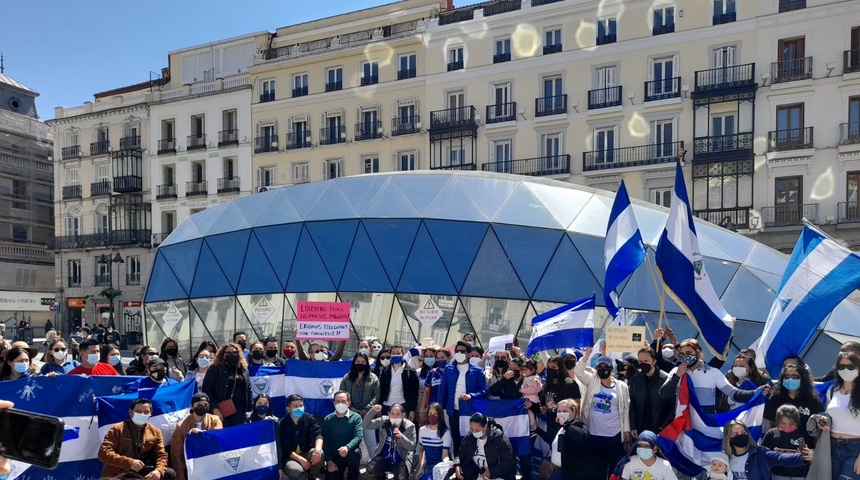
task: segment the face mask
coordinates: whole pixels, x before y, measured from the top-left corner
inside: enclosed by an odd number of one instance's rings
[[[698,360],[698,358],[694,355],[683,355],[680,360],[689,367],[695,364]]]
[[[670,348],[667,348],[662,350],[662,357],[666,360],[670,360],[675,357],[674,356],[674,350]]]
[[[302,417],[304,413],[304,408],[302,407],[297,407],[292,410],[292,415],[296,418],[298,419]]]
[[[454,359],[458,364],[461,363],[465,362],[466,358],[466,354],[464,353],[459,352],[454,354]]]
[[[164,350],[166,355],[171,356],[176,356],[178,352],[178,349],[176,348],[167,348]]]
[[[368,348],[360,348],[359,351],[360,354],[365,355],[369,355],[370,353],[370,349]]]
[[[484,432],[483,431],[480,431],[476,432],[471,432],[474,437],[478,439],[480,439],[484,436]]]
[[[55,351],[53,352],[52,353],[53,357],[58,360],[65,360],[66,356],[67,356],[67,352],[61,351]]]
[[[317,361],[323,361],[326,359],[326,355],[322,351],[318,351],[315,355],[314,353],[314,359]]]
[[[783,432],[784,433],[789,434],[797,430],[798,426],[797,425],[787,426],[782,425],[778,426],[779,431]]]
[[[733,367],[732,369],[732,373],[738,378],[742,378],[746,377],[748,372],[746,367]]]
[[[652,365],[647,363],[641,363],[639,367],[639,370],[643,373],[647,374],[651,371]]]
[[[87,357],[87,362],[90,364],[94,365],[99,362],[100,356],[99,354],[88,354]]]
[[[240,347],[243,350],[245,350],[247,346],[247,342],[245,340],[241,340],[236,342]]]
[[[335,409],[337,413],[341,414],[345,414],[348,410],[349,409],[348,405],[343,403],[340,403],[335,405]]]
[[[108,357],[109,363],[110,365],[114,366],[118,365],[121,361],[121,357],[118,355],[111,355]]]
[[[570,412],[557,412],[557,418],[563,423],[568,421],[570,417]]]
[[[386,358],[387,359],[380,360],[380,362],[383,367],[387,367],[391,364],[391,360]]]
[[[849,370],[845,369],[846,370],[838,370],[838,374],[844,381],[848,382],[852,382],[858,377],[858,373],[857,369],[853,370]]]
[[[600,368],[598,369],[597,370],[597,374],[600,379],[608,379],[611,375],[613,370],[604,368]]]
[[[437,425],[439,421],[439,417],[435,415],[431,416],[429,416],[428,415],[427,420],[430,425]]]
[[[783,382],[783,387],[790,391],[796,391],[800,388],[801,380],[799,379],[784,379]]]
[[[494,367],[494,368],[504,370],[506,370],[508,366],[508,362],[505,360],[495,360]]]
[[[198,358],[197,362],[199,367],[202,368],[207,368],[210,364],[210,359],[206,357],[202,358]]]
[[[638,456],[643,460],[647,460],[651,459],[654,455],[653,449],[649,448],[637,448],[636,451]]]
[[[277,355],[277,350],[275,349],[267,349],[266,352],[266,356],[269,358],[275,358]]]
[[[239,359],[238,355],[234,354],[224,355],[225,362],[227,365],[234,366],[238,364]]]
[[[402,422],[402,418],[389,418],[390,421],[392,425],[397,426],[399,426]]]
[[[575,368],[576,361],[574,360],[565,360],[564,362],[565,368],[569,371],[573,371]]]
[[[296,350],[293,348],[288,348],[283,350],[284,357],[289,359],[294,357]]]
[[[361,364],[355,364],[351,367],[356,374],[366,372],[368,367],[367,365]]]
[[[141,426],[145,425],[148,421],[150,417],[150,415],[148,415],[140,413],[134,413],[132,417],[132,422],[139,426]]]
[[[749,434],[741,434],[730,438],[730,445],[736,448],[742,448],[746,447],[749,443]]]
[[[194,406],[193,411],[194,413],[199,416],[204,416],[207,412],[208,414],[209,408],[205,405],[201,405]]]
[[[432,367],[436,365],[436,362],[435,358],[425,358],[424,360],[424,364],[429,367]]]
[[[469,348],[473,348],[475,346],[473,342],[465,342],[471,347]]]
[[[437,360],[435,364],[436,367],[439,368],[444,368],[446,367],[448,363],[447,360]]]
[[[403,356],[401,355],[392,355],[392,357],[391,362],[397,364],[403,363]]]
[[[264,355],[262,351],[254,351],[252,352],[251,353],[251,358],[255,360],[262,360]]]
[[[162,371],[161,370],[157,371],[152,371],[150,377],[155,380],[158,381],[164,380],[166,376],[166,371]]]
[[[269,412],[270,408],[268,405],[256,405],[254,409],[255,412],[258,416],[263,417]]]
[[[557,378],[559,374],[558,370],[546,368],[546,376],[548,380],[551,380]]]
[[[476,357],[470,357],[469,362],[472,365],[476,366],[480,366],[481,360],[480,358]]]
[[[27,363],[14,363],[14,371],[20,374],[27,372],[29,368],[29,364]]]
[[[381,350],[382,350],[382,346],[378,344],[374,344],[372,348],[372,349],[374,356],[378,355]]]

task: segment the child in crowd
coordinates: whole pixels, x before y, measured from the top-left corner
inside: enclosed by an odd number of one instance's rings
[[[708,480],[733,480],[732,473],[729,468],[729,460],[726,454],[719,452],[711,456],[710,464],[706,469],[708,476]]]
[[[537,368],[535,360],[527,360],[520,369],[523,377],[523,382],[520,388],[520,393],[522,393],[524,398],[530,401],[534,405],[540,405],[539,394],[543,387],[540,377],[537,374]],[[533,432],[536,427],[535,413],[532,408],[528,410],[530,428]]]

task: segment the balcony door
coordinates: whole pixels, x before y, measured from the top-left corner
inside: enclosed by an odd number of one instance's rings
[[[415,124],[415,103],[410,103],[408,104],[403,104],[399,105],[398,110],[399,120],[398,127],[403,130],[408,131],[414,128]]]
[[[654,146],[655,152],[654,159],[666,159],[674,157],[676,153],[674,147],[674,139],[675,129],[673,120],[653,121],[651,126],[652,138],[652,143]]]
[[[711,126],[709,146],[709,151],[714,152],[733,151],[737,149],[736,126],[736,116],[733,112],[732,114],[723,114],[711,116]]]
[[[447,93],[447,103],[449,111],[449,121],[457,122],[460,121],[465,120],[465,113],[464,109],[465,105],[465,93],[461,91]]]
[[[849,98],[849,110],[848,114],[847,137],[842,140],[852,143],[857,143],[860,139],[860,96],[854,96]]]
[[[736,50],[736,46],[724,46],[713,50],[713,59],[715,72],[715,83],[719,84],[725,82],[730,83],[738,79],[734,69],[729,67],[735,66]]]
[[[172,186],[175,184],[174,167],[172,166],[164,166],[162,171],[163,181],[163,185],[168,186]]]
[[[860,220],[860,208],[858,208],[858,188],[860,188],[860,172],[855,171],[846,173],[846,185],[847,189],[846,194],[846,206],[845,217],[853,221]]]
[[[377,135],[378,115],[378,110],[368,110],[362,112],[362,133],[365,138],[373,138]]]
[[[341,116],[332,116],[327,118],[327,124],[329,139],[328,137],[329,143],[339,143],[341,130],[343,123]]]
[[[308,122],[305,120],[294,120],[292,126],[294,138],[293,139],[295,147],[306,147],[307,138],[309,135]]]
[[[776,137],[777,147],[781,145],[801,144],[804,139],[804,104],[792,104],[790,105],[777,106],[777,128]]]
[[[494,144],[494,156],[493,160],[495,168],[492,170],[496,172],[512,173],[512,142],[509,140],[501,140],[493,142]]]
[[[512,106],[510,105],[511,99],[511,88],[510,83],[499,84],[493,85],[493,99],[494,105],[492,109],[492,112],[494,119],[498,119],[509,118],[513,113],[511,110]]]
[[[550,77],[543,79],[544,109],[547,112],[553,112],[561,108],[561,98],[563,94],[563,83],[561,77]]]
[[[783,224],[798,223],[802,220],[803,214],[802,202],[803,202],[803,176],[792,176],[790,177],[780,177],[775,180],[775,206],[774,219],[777,224]]]
[[[614,159],[614,152],[615,146],[614,142],[615,132],[615,128],[602,128],[595,131],[595,147],[596,152],[594,160],[596,165],[603,165],[613,163]]]
[[[675,56],[651,59],[651,68],[649,72],[650,79],[653,83],[650,84],[651,91],[647,92],[650,96],[674,93],[673,79],[677,76],[677,62]]]
[[[544,168],[548,171],[554,171],[559,170],[562,166],[563,145],[561,133],[543,135],[541,145],[542,150],[541,155],[543,159]]]
[[[805,57],[805,37],[798,37],[796,38],[779,40],[778,44],[779,66],[778,76],[786,78],[793,78],[804,74],[803,58]]]
[[[618,94],[612,87],[616,86],[616,66],[599,67],[596,71],[596,87],[598,90],[594,103],[603,105],[607,103],[617,102],[620,101]]]

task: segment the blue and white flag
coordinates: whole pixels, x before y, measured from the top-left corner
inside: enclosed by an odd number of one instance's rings
[[[129,411],[133,400],[140,397],[149,398],[152,402],[152,414],[149,423],[159,429],[162,433],[165,446],[170,444],[172,434],[178,423],[188,416],[192,397],[197,389],[196,381],[192,378],[177,384],[153,389],[144,389],[138,392],[98,397],[98,427],[102,439],[112,426],[125,420],[130,417]]]
[[[512,400],[500,400],[475,400],[460,403],[459,418],[459,426],[462,437],[470,434],[469,421],[472,414],[479,412],[493,419],[503,429],[505,436],[509,437],[515,456],[531,454],[530,430],[529,425],[529,416],[522,399]]]
[[[270,396],[271,414],[279,418],[286,416],[286,393],[285,367],[260,367],[254,371],[254,375],[250,377],[251,385],[251,395],[253,399],[262,392]]]
[[[275,423],[272,419],[216,430],[186,435],[184,449],[189,480],[214,480],[224,478],[235,480],[249,479],[258,480],[279,480],[280,474],[278,466],[278,452],[276,442]]]
[[[656,250],[656,263],[663,280],[664,288],[689,317],[702,335],[701,339],[715,357],[724,360],[728,352],[735,319],[727,313],[715,291],[706,270],[699,246],[682,169],[679,162],[676,166],[676,176],[669,216]]]
[[[604,299],[607,310],[613,318],[618,314],[618,298],[617,289],[644,261],[646,254],[646,248],[641,236],[631,203],[625,185],[622,179],[612,207],[605,237],[604,252],[605,268],[604,293]]]
[[[810,225],[806,225],[801,233],[792,253],[775,297],[757,347],[757,363],[759,367],[766,367],[773,377],[781,371],[783,360],[789,355],[800,355],[821,322],[845,297],[860,286],[860,257]]]
[[[593,333],[594,329],[593,319],[594,315],[595,298],[593,294],[592,296],[555,309],[535,317],[532,321],[532,331],[531,338],[527,347],[526,356],[529,357],[537,352],[555,349],[561,350],[565,348],[576,347],[591,347],[594,343]]]
[[[302,395],[306,412],[316,416],[325,416],[334,411],[333,402],[334,393],[339,389],[342,379],[350,370],[353,361],[320,362],[316,361],[290,360],[286,362],[285,392]]]

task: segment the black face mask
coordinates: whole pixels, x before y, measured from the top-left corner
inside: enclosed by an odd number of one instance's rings
[[[225,363],[230,366],[234,366],[238,364],[239,359],[238,355],[234,354],[230,354],[224,356]]]
[[[576,361],[574,360],[565,360],[564,363],[567,370],[570,371],[574,370],[576,365]]]
[[[252,351],[251,354],[252,359],[257,360],[262,360],[263,358],[263,352],[261,351]]]
[[[494,368],[502,370],[506,370],[508,366],[508,362],[505,360],[496,360],[494,364]]]
[[[193,412],[198,416],[202,416],[209,412],[209,408],[205,405],[198,405],[193,408]]]
[[[597,374],[600,379],[608,379],[611,375],[613,370],[609,369],[600,368],[596,370]]]
[[[266,356],[270,358],[274,358],[276,357],[278,352],[277,349],[271,350],[273,349],[267,349],[266,352]]]
[[[242,340],[235,342],[244,350],[246,349],[247,345],[246,341]]]
[[[641,363],[639,367],[639,368],[642,372],[646,374],[650,372],[652,367],[652,365],[647,363]]]
[[[558,377],[559,376],[559,372],[558,370],[550,369],[546,369],[546,376],[548,380],[554,379]]]
[[[164,351],[166,355],[171,356],[176,356],[178,352],[178,349],[176,348],[166,348]]]
[[[158,370],[160,371],[152,371],[150,377],[157,381],[160,381],[166,378],[166,371],[164,371]]]
[[[730,438],[730,446],[737,448],[743,448],[749,445],[749,434],[741,434]]]
[[[352,370],[357,374],[367,372],[369,366],[364,364],[355,364],[352,366]]]

